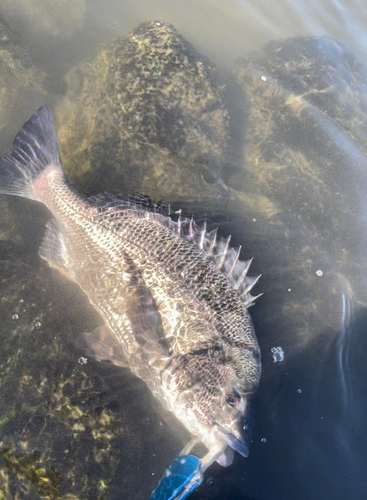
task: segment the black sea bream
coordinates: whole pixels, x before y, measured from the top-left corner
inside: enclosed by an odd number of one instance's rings
[[[105,322],[106,342],[93,342],[98,359],[107,358],[113,343],[116,363],[128,365],[135,374],[146,382],[152,392],[209,450],[207,461],[217,460],[224,465],[231,463],[234,449],[247,457],[249,447],[242,439],[242,426],[248,396],[256,390],[261,374],[260,352],[248,308],[254,299],[249,292],[257,280],[246,275],[250,262],[238,262],[239,251],[228,248],[228,242],[217,241],[216,232],[206,232],[205,227],[199,228],[190,220],[170,217],[160,206],[138,197],[125,202],[107,194],[86,198],[73,190],[68,183],[59,158],[53,121],[49,109],[44,106],[27,121],[14,140],[11,153],[0,161],[0,193],[27,197],[45,204],[55,218],[48,222],[39,253],[46,260],[80,286]]]

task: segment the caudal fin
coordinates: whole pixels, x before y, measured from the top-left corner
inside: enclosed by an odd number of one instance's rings
[[[51,113],[47,106],[42,106],[38,110],[23,126],[16,136],[12,145],[11,153],[0,160],[0,194],[9,194],[35,199],[31,188],[31,184],[46,167],[52,164],[56,166],[61,166],[57,146],[55,128]]]

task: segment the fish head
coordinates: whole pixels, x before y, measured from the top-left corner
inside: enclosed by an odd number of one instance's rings
[[[198,352],[183,356],[172,372],[170,394],[177,394],[172,408],[176,416],[182,421],[189,431],[198,437],[209,450],[220,447],[225,453],[227,446],[246,457],[249,453],[248,433],[244,424],[248,410],[248,400],[256,387],[260,376],[259,352],[247,353],[247,364],[239,368],[233,360],[223,355],[218,351],[212,350],[212,352]],[[225,464],[229,466],[228,460],[224,460]]]
[[[249,453],[249,445],[252,429],[252,425],[250,421],[252,417],[252,400],[260,379],[261,367],[260,350],[257,344],[258,343],[241,348],[228,349],[224,366],[226,375],[225,379],[225,383],[221,385],[217,401],[213,402],[213,408],[212,419],[218,440],[222,439],[231,449],[236,451],[246,458]]]

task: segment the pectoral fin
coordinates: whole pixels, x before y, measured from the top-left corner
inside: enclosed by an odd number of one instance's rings
[[[64,241],[64,236],[56,220],[52,218],[46,225],[46,230],[38,252],[41,258],[47,261],[50,266],[57,269],[61,273],[70,279],[70,274],[67,268],[67,264],[69,259],[66,247]]]

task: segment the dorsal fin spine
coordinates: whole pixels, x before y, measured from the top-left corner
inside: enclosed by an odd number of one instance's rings
[[[236,256],[233,263],[232,267],[227,275],[229,279],[233,277],[234,271],[238,262],[240,253],[242,248],[240,245],[237,251]]]
[[[194,221],[192,217],[189,222],[189,234],[190,238],[194,238],[193,237],[195,233],[194,225]]]
[[[220,269],[222,268],[227,257],[229,246],[230,241],[231,239],[231,235],[229,235],[227,239],[223,253],[223,254],[220,261],[218,265],[218,268]]]
[[[206,234],[206,221],[204,221],[203,227],[200,240],[200,245],[199,245],[202,250],[204,247],[205,238]]]
[[[252,280],[252,281],[245,289],[240,296],[242,298],[249,294],[252,289],[256,284],[259,280],[261,276],[261,274]]]
[[[217,241],[217,228],[215,228],[213,233],[213,231],[212,230],[213,237],[212,241],[208,250],[208,255],[212,255]]]
[[[248,263],[245,269],[235,285],[235,289],[239,289],[244,282],[247,276],[248,271],[252,263],[253,259],[252,257],[248,262]]]
[[[255,301],[263,295],[263,293],[261,293],[256,296],[252,296],[249,294],[248,293],[249,299],[248,297],[244,303],[245,307],[248,308],[254,305]]]

